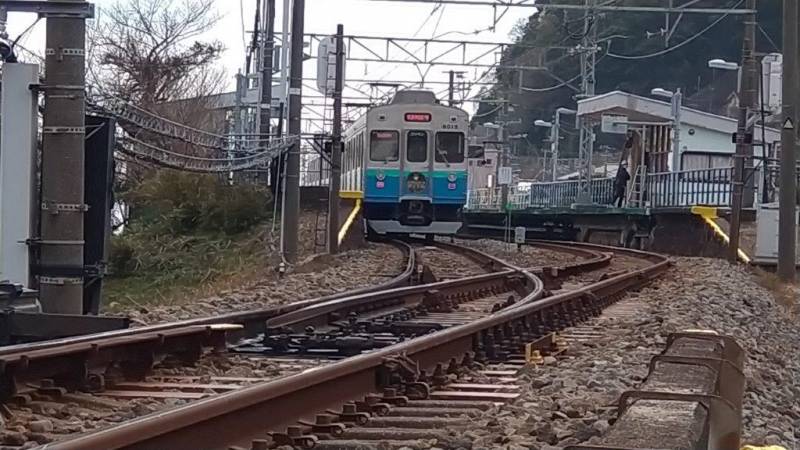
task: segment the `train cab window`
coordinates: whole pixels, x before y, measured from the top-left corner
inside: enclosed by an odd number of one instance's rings
[[[408,162],[421,163],[426,162],[428,158],[427,154],[428,152],[428,135],[427,131],[413,130],[408,132],[406,146],[406,157]]]
[[[435,161],[443,163],[462,163],[464,160],[464,136],[462,133],[454,132],[440,132],[436,134],[435,151]]]
[[[399,133],[396,131],[384,131],[376,130],[371,132],[370,147],[370,161],[380,161],[384,162],[395,161],[399,160]]]

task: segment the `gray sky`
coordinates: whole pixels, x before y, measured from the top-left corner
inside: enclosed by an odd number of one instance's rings
[[[413,3],[395,3],[366,0],[306,0],[306,32],[321,33],[334,33],[338,22],[344,25],[346,34],[373,36],[411,37],[419,30],[416,36],[425,38],[446,35],[442,38],[503,42],[509,41],[509,32],[518,21],[529,16],[534,11],[530,8],[511,8],[497,24],[495,32],[483,31],[474,35],[474,30],[484,30],[493,24],[495,13],[491,7],[443,5],[436,10],[434,5]],[[216,0],[216,7],[222,18],[215,28],[210,30],[207,37],[220,40],[225,44],[226,50],[220,62],[231,76],[244,65],[244,40],[249,38],[243,31],[252,29],[255,0]],[[367,63],[350,61],[347,67],[347,79],[375,79],[400,80],[419,79],[418,70],[412,65],[402,65],[382,63]],[[19,42],[27,48],[42,54],[44,45],[44,20]],[[8,30],[12,40],[35,20],[35,15],[29,14],[10,13]],[[459,68],[448,66],[435,66],[429,70],[426,80],[447,81],[447,75],[442,71]],[[309,60],[304,66],[305,76],[316,76],[316,63]],[[103,8],[117,0],[94,0],[98,15],[102,15]],[[467,68],[466,78],[471,79],[483,73],[483,69]],[[394,59],[409,59],[408,55],[394,48],[389,55]],[[281,30],[282,0],[277,0],[278,6],[276,28]],[[409,49],[413,54],[422,51],[421,44],[412,44]],[[496,55],[488,55],[480,61],[487,63],[494,62]],[[350,83],[365,92],[370,89],[363,84]],[[311,93],[307,87],[315,83],[308,83],[303,93]],[[355,95],[355,91],[349,90],[345,95]],[[378,49],[386,49],[380,44],[375,44]],[[430,53],[437,53],[435,48]]]

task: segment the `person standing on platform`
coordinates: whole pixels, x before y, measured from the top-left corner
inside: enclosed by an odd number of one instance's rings
[[[611,204],[617,207],[622,207],[624,200],[628,181],[630,180],[630,175],[627,170],[625,162],[621,162],[616,173],[614,184],[614,197]]]

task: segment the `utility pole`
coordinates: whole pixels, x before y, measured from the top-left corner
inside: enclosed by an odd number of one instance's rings
[[[264,27],[265,27],[264,39],[261,46],[262,56],[260,59],[262,63],[261,72],[261,85],[259,139],[259,147],[266,147],[265,143],[268,145],[271,132],[271,113],[273,69],[275,10],[275,0],[266,0],[264,13],[265,17]]]
[[[455,92],[455,88],[454,84],[455,80],[455,73],[452,69],[449,72],[449,82],[448,87],[449,85],[448,94],[448,103],[450,107],[454,106],[455,102],[454,94]]]
[[[303,57],[305,0],[294,0],[292,12],[291,57],[290,79],[288,92],[289,96],[289,112],[288,135],[297,138],[289,151],[286,166],[286,175],[283,212],[284,210],[283,233],[285,258],[292,264],[296,262],[297,258],[300,200],[299,176],[300,168],[301,138]]]
[[[449,70],[443,73],[447,73],[449,78],[448,89],[448,106],[455,107],[458,103],[455,98],[456,84],[456,79],[461,79],[466,72],[464,71]]]
[[[677,88],[672,97],[671,106],[673,110],[673,119],[674,117],[673,132],[674,135],[673,140],[672,169],[674,172],[680,171],[681,161],[681,152],[680,143],[682,103],[683,103],[681,88]]]
[[[552,180],[554,183],[557,179],[557,175],[558,159],[560,143],[560,129],[561,125],[560,116],[563,114],[569,114],[576,115],[578,111],[562,107],[561,107],[556,109],[554,123],[552,129],[552,136],[553,142],[551,143],[552,163]]]
[[[86,208],[84,201],[85,76],[85,23],[83,18],[48,17],[46,27],[46,56],[45,60],[46,78],[44,89],[45,105],[42,132],[43,136],[41,196],[41,257],[42,273],[39,279],[41,302],[45,313],[83,314],[84,246],[84,215]]]
[[[342,94],[344,82],[344,33],[343,24],[338,24],[336,38],[336,53],[335,80],[333,97],[334,101],[333,108],[333,132],[331,150],[331,174],[329,188],[329,202],[328,225],[329,229],[328,248],[330,254],[337,254],[339,250],[338,236],[339,232],[339,210],[340,200],[339,195],[341,180],[341,171],[342,115]]]
[[[783,80],[782,91],[783,103],[782,108],[783,120],[780,163],[779,220],[779,236],[777,273],[780,279],[786,282],[794,282],[796,275],[796,245],[797,227],[796,223],[797,213],[796,204],[797,180],[796,161],[797,127],[796,118],[798,95],[798,17],[798,5],[796,0],[783,0]]]
[[[276,0],[266,0],[264,7],[264,38],[260,43],[259,48],[260,52],[261,72],[259,108],[258,147],[264,148],[268,146],[271,139],[272,100],[273,94],[273,71],[275,16]],[[282,166],[281,162],[286,158],[283,154],[279,154],[276,158],[272,158],[268,165],[270,175],[275,174],[276,180],[270,180],[270,185],[275,187],[274,191],[275,197],[281,191],[278,181],[281,177],[278,168]]]
[[[755,85],[756,68],[755,45],[756,13],[746,15],[742,51],[742,75],[740,89],[738,119],[732,188],[732,196],[730,238],[727,257],[731,263],[736,263],[738,259],[745,176],[745,160],[753,157],[752,144],[752,138],[748,141],[747,137],[749,112],[755,109],[756,98]],[[756,0],[747,0],[747,9],[756,10]]]
[[[551,143],[552,175],[551,179],[554,183],[557,179],[558,156],[559,152],[560,128],[560,115],[556,112],[553,124],[550,135]]]

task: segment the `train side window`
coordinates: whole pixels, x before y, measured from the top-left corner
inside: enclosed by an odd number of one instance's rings
[[[396,161],[399,159],[399,133],[395,131],[375,130],[371,132],[370,141],[370,160],[373,161],[383,162]]]
[[[406,150],[406,158],[408,162],[421,163],[426,162],[428,158],[427,154],[428,152],[428,134],[426,131],[416,130],[412,130],[407,133]]]
[[[464,134],[457,132],[438,132],[436,135],[435,150],[435,161],[443,163],[462,163],[464,160]]]

